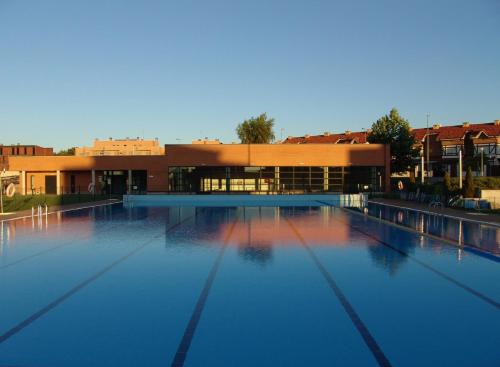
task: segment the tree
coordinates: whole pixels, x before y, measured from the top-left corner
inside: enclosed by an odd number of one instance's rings
[[[257,117],[253,117],[247,120],[242,123],[238,124],[236,131],[239,138],[243,144],[267,144],[272,142],[275,138],[273,129],[274,125],[274,119],[270,118],[268,120],[266,113],[264,113]]]
[[[448,171],[446,171],[444,175],[443,182],[444,190],[446,195],[448,195],[450,194],[452,189],[451,186],[451,180],[450,175]]]
[[[475,195],[475,187],[472,174],[472,170],[470,166],[469,166],[466,173],[464,188],[464,197],[467,198],[473,198]]]
[[[390,144],[391,160],[391,173],[398,173],[406,172],[414,166],[414,160],[418,155],[418,150],[414,148],[415,139],[411,132],[411,128],[409,122],[400,116],[397,109],[393,108],[388,115],[383,116],[374,123],[368,136],[368,143]]]
[[[71,147],[71,148],[65,150],[61,150],[54,155],[61,156],[71,156],[75,155],[75,147]]]

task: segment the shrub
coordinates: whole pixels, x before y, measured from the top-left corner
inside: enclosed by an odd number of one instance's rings
[[[464,186],[464,197],[469,198],[473,198],[475,195],[475,187],[473,178],[472,174],[472,170],[470,166],[469,166],[467,170]]]
[[[443,180],[444,191],[446,195],[449,195],[451,192],[452,191],[451,180],[449,173],[450,172],[445,172]]]

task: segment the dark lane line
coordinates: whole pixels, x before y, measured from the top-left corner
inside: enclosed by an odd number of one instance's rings
[[[394,246],[363,230],[339,219],[334,216],[334,220],[347,226],[369,238],[370,238],[401,255],[410,259],[416,263],[462,289],[475,296],[498,309],[500,309],[500,303],[489,297],[457,280],[435,268],[423,262]]]
[[[60,244],[50,248],[25,257],[19,259],[11,262],[4,265],[0,266],[0,270],[6,269],[23,262],[51,252],[74,244],[81,241],[97,236],[94,234],[90,234],[71,241]],[[121,224],[117,224],[115,225],[111,225],[107,226],[99,231],[98,235],[100,235],[114,229]],[[138,218],[134,218],[134,220],[141,220],[147,218],[147,214],[142,217]],[[125,214],[124,216],[126,220],[126,211],[117,215]]]
[[[392,366],[390,362],[380,347],[377,342],[359,316],[345,295],[339,287],[331,275],[326,269],[315,254],[297,229],[289,219],[285,217],[285,220],[291,228],[301,244],[308,253],[341,304],[346,312],[378,363],[382,367],[388,367]]]
[[[171,364],[172,367],[180,367],[184,366],[185,360],[188,352],[203,310],[214,280],[219,268],[230,238],[237,222],[237,218],[235,218],[228,231],[224,239],[223,244],[202,289],[194,310],[178,347],[175,355]]]
[[[163,229],[161,233],[153,237],[104,268],[100,271],[74,287],[67,292],[44,307],[21,322],[0,336],[0,344],[2,343],[25,328],[69,298],[82,289],[118,265],[134,255],[143,249],[148,245],[157,239],[162,237],[166,233],[179,226],[195,216],[190,216],[170,226],[165,232]]]

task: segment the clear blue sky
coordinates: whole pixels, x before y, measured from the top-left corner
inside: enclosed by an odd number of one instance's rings
[[[416,127],[425,125],[426,113],[431,113],[431,122],[452,123],[500,120],[500,0],[442,0],[276,1],[270,0],[234,1],[65,1],[38,0],[28,1],[0,0],[0,142],[47,145],[59,148],[90,144],[95,137],[157,137],[164,143],[187,142],[205,136],[229,142],[237,140],[234,129],[238,122],[264,111],[275,118],[277,137],[284,131],[284,136],[362,129],[395,106]]]

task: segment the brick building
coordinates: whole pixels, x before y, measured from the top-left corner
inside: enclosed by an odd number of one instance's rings
[[[130,139],[129,138],[123,139],[115,139],[109,138],[109,140],[103,140],[95,139],[92,147],[79,147],[75,148],[75,156],[116,156],[139,155],[143,156],[154,155],[164,155],[164,147],[160,145],[158,139],[150,140],[145,140],[140,138]]]
[[[287,144],[188,144],[184,145],[165,145],[165,155],[138,156],[134,155],[58,156],[49,157],[13,156],[6,157],[6,168],[19,175],[18,193],[25,194],[47,193],[52,194],[87,192],[97,192],[119,194],[127,192],[224,193],[237,192],[254,192],[271,194],[280,192],[293,193],[323,192],[330,193],[356,193],[366,191],[383,191],[389,189],[389,146],[376,144],[368,145],[333,145],[311,144],[307,145]]]
[[[21,144],[13,145],[4,145],[0,144],[0,156],[49,156],[53,155],[53,148],[42,147],[35,145],[19,145]]]

